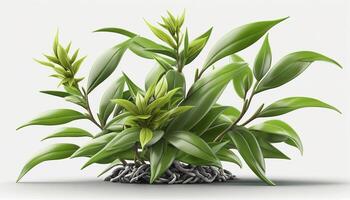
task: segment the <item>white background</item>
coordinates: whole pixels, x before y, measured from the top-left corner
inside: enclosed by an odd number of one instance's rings
[[[309,1],[302,0],[280,1],[225,1],[221,0],[209,1],[158,1],[154,0],[142,1],[108,1],[88,0],[72,1],[16,0],[0,1],[0,51],[1,123],[0,199],[59,199],[82,198],[139,199],[143,198],[162,199],[216,199],[225,198],[254,199],[258,198],[317,199],[345,199],[350,197],[346,190],[350,189],[347,184],[349,177],[349,117],[350,111],[349,30],[349,5],[345,0]],[[189,28],[190,38],[194,38],[214,26],[213,32],[206,48],[196,61],[185,69],[188,85],[193,79],[193,68],[201,66],[209,49],[217,39],[234,27],[254,21],[273,19],[290,16],[289,19],[270,30],[270,39],[274,63],[285,54],[300,50],[315,50],[336,59],[345,67],[341,70],[332,64],[317,62],[296,79],[284,86],[258,95],[251,107],[257,107],[261,102],[270,103],[283,97],[296,96],[305,96],[316,97],[337,107],[342,111],[342,115],[329,110],[317,109],[299,110],[282,117],[297,130],[304,144],[304,155],[300,156],[297,150],[287,147],[281,147],[293,160],[267,160],[267,176],[276,182],[278,186],[269,187],[260,182],[245,165],[243,169],[230,165],[224,165],[240,178],[236,183],[221,185],[179,185],[175,186],[159,185],[126,185],[105,183],[95,177],[104,166],[92,166],[82,171],[79,169],[86,159],[78,159],[48,162],[36,167],[25,176],[20,184],[14,183],[23,165],[36,152],[51,143],[67,141],[58,139],[50,141],[38,142],[45,136],[56,129],[49,127],[30,127],[16,132],[15,128],[39,113],[53,108],[74,107],[59,99],[38,93],[39,90],[56,89],[57,80],[47,77],[51,72],[35,63],[31,58],[41,58],[41,53],[50,52],[55,30],[59,28],[61,41],[65,43],[72,40],[74,48],[79,47],[84,55],[89,55],[79,75],[86,76],[95,58],[105,50],[125,38],[121,36],[105,33],[91,33],[95,29],[108,26],[122,27],[148,37],[154,38],[143,22],[143,18],[153,22],[157,20],[169,10],[179,14],[185,8],[187,13],[185,26]],[[138,84],[143,84],[145,75],[153,66],[152,62],[127,53],[114,74],[93,92],[93,109],[97,109],[100,95],[111,80],[119,76],[123,70]],[[230,86],[220,100],[221,103],[240,107],[241,103]],[[262,40],[239,54],[252,64]],[[72,122],[92,131],[97,129],[86,122]],[[85,143],[85,139],[74,139],[78,144]]]

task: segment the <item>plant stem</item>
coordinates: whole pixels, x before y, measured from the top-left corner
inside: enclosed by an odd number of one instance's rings
[[[103,128],[103,126],[97,122],[97,121],[94,117],[92,113],[91,107],[90,107],[88,95],[84,89],[82,89],[83,93],[83,96],[86,102],[86,109],[88,113],[88,117],[91,122],[92,122],[102,130]]]
[[[240,125],[240,126],[244,126],[251,122],[252,121],[257,118],[260,112],[263,108],[264,104],[262,104],[255,112],[249,119]]]
[[[240,114],[236,120],[228,127],[219,134],[214,140],[214,142],[221,141],[224,136],[226,132],[233,128],[233,127],[237,125],[237,124],[243,117],[249,108],[250,105],[253,98],[255,94],[255,88],[257,84],[255,84],[253,88],[254,88],[249,98],[244,100],[244,104],[243,104],[241,113]]]
[[[84,88],[82,88],[82,90],[83,98],[84,98],[86,102],[86,106],[85,108],[87,111],[89,116],[89,120],[92,122],[102,130],[103,130],[103,125],[99,124],[95,118],[94,117],[92,113],[92,112],[89,101],[88,95]],[[128,164],[127,163],[124,159],[120,159],[120,160],[123,164],[124,165]],[[77,87],[78,89],[79,91],[79,87]]]
[[[182,63],[181,65],[180,60],[179,47],[180,49],[179,40],[179,32],[178,30],[175,34],[174,38],[176,42],[176,50],[175,48],[176,56],[176,61],[178,73],[179,71],[181,74],[182,70]]]

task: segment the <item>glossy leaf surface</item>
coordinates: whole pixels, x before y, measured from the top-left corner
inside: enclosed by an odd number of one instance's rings
[[[40,116],[17,128],[17,130],[27,126],[36,125],[58,125],[67,123],[75,120],[82,119],[86,119],[87,117],[83,114],[77,111],[69,109],[56,109],[44,113],[40,115]]]
[[[341,67],[339,63],[330,58],[318,53],[310,51],[300,51],[289,54],[285,56],[274,65],[261,81],[257,87],[256,93],[264,91],[270,89],[278,87],[287,83],[298,76],[309,67],[312,62],[317,61],[323,61],[327,62],[332,63],[340,67]]]
[[[256,22],[244,25],[234,29],[228,33],[224,35],[221,39],[216,42],[214,46],[209,53],[206,60],[204,65],[203,70],[207,69],[209,67],[217,61],[227,56],[235,53],[244,49],[248,47],[254,43],[259,39],[270,29],[277,24],[286,19],[287,18],[282,18],[284,19],[280,19],[269,21],[264,21]]]
[[[258,117],[269,117],[281,115],[298,109],[310,107],[315,107],[326,108],[334,110],[340,113],[340,111],[334,107],[328,104],[316,99],[307,97],[288,97],[290,98],[285,98],[277,101],[273,103],[261,111]]]
[[[67,144],[63,143],[61,144],[56,144],[52,145],[45,149],[40,152],[31,159],[26,164],[23,168],[17,180],[17,182],[27,173],[34,167],[43,162],[51,160],[55,160],[64,159],[69,157],[80,147],[74,144]]]

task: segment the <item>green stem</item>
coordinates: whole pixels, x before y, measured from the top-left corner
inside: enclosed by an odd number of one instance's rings
[[[88,95],[84,89],[82,89],[83,93],[83,98],[85,99],[86,103],[86,108],[85,108],[88,113],[88,117],[91,122],[92,122],[102,130],[103,128],[103,126],[97,122],[97,120],[95,119],[90,106]]]
[[[253,89],[252,93],[251,93],[249,98],[244,100],[244,104],[243,104],[241,113],[240,114],[236,120],[228,127],[219,134],[214,140],[214,142],[221,141],[224,136],[226,132],[233,128],[233,127],[237,125],[237,124],[243,117],[249,108],[250,105],[253,98],[255,94],[255,89],[257,85],[256,83],[253,88]]]
[[[260,112],[263,108],[264,104],[262,104],[254,113],[249,119],[240,125],[240,126],[244,126],[251,122],[252,121],[257,118],[260,113]]]

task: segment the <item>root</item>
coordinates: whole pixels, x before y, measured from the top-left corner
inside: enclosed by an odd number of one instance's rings
[[[236,177],[229,172],[229,171],[219,168],[211,166],[198,166],[186,165],[179,162],[175,161],[165,173],[159,178],[154,183],[171,184],[185,184],[202,183],[223,182],[232,180]],[[150,164],[140,164],[128,163],[125,165],[119,165],[113,170],[112,174],[105,178],[105,181],[124,183],[149,183],[150,177]]]

